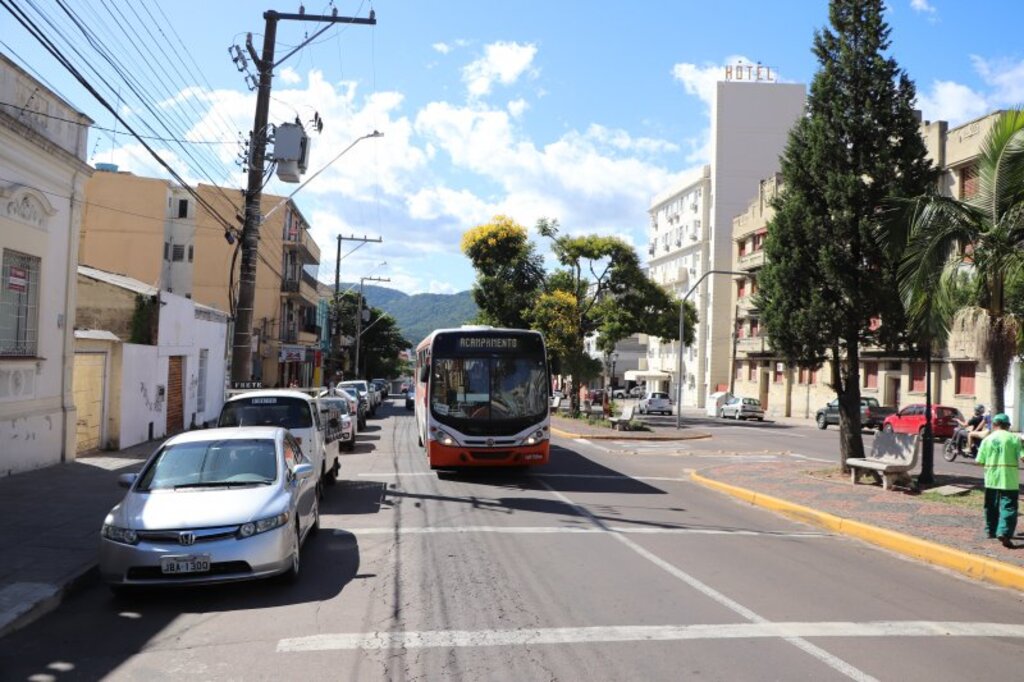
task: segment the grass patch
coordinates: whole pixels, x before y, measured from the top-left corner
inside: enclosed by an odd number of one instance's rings
[[[934,492],[924,492],[920,494],[920,499],[933,502],[937,502],[956,506],[967,507],[981,510],[984,506],[984,491],[980,490],[972,490],[966,494],[950,496],[944,496]]]

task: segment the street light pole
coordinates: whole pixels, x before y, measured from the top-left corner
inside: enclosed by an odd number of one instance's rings
[[[356,330],[355,351],[354,366],[355,378],[360,378],[360,345],[362,330],[363,285],[365,281],[372,281],[391,282],[390,278],[385,278],[373,276],[365,276],[360,278],[356,317]]]
[[[679,317],[679,346],[677,360],[677,384],[676,429],[682,429],[681,413],[683,398],[683,356],[684,348],[685,318],[684,312],[685,303],[702,282],[711,275],[720,274],[745,276],[749,273],[727,270],[717,270],[713,269],[703,273],[693,285],[680,300]]]

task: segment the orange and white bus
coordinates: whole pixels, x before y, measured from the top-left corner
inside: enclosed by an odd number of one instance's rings
[[[465,326],[460,328],[435,330],[420,343],[416,350],[415,415],[421,446],[425,446],[426,455],[431,468],[458,466],[526,466],[547,464],[549,457],[550,422],[549,409],[550,379],[543,335],[536,331],[478,326]]]

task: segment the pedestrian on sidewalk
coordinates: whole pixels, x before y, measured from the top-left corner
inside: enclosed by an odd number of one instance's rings
[[[984,481],[985,489],[984,507],[986,532],[989,538],[998,538],[1005,547],[1013,547],[1012,540],[1016,530],[1019,496],[1019,462],[1022,457],[1021,441],[1018,435],[1009,433],[1010,419],[1005,413],[999,413],[992,418],[992,431],[982,442],[976,461],[985,467]]]

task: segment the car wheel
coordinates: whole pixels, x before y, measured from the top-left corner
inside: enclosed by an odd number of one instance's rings
[[[759,417],[758,416],[757,421],[762,422],[764,422],[764,418],[763,417]]]
[[[819,414],[816,419],[817,427],[821,430],[825,430],[827,427],[827,420],[824,414]]]
[[[719,408],[717,415],[717,416],[719,419],[723,419],[724,417],[724,412],[720,409]]]
[[[310,534],[316,534],[320,529],[320,515],[319,500],[314,501],[313,518],[310,528]]]
[[[288,583],[296,583],[299,577],[301,568],[301,562],[300,551],[301,547],[299,529],[296,523],[292,546],[291,561],[290,565],[283,575],[284,581]]]
[[[347,442],[345,449],[348,452],[353,452],[355,448],[355,441],[353,436],[353,439]]]

